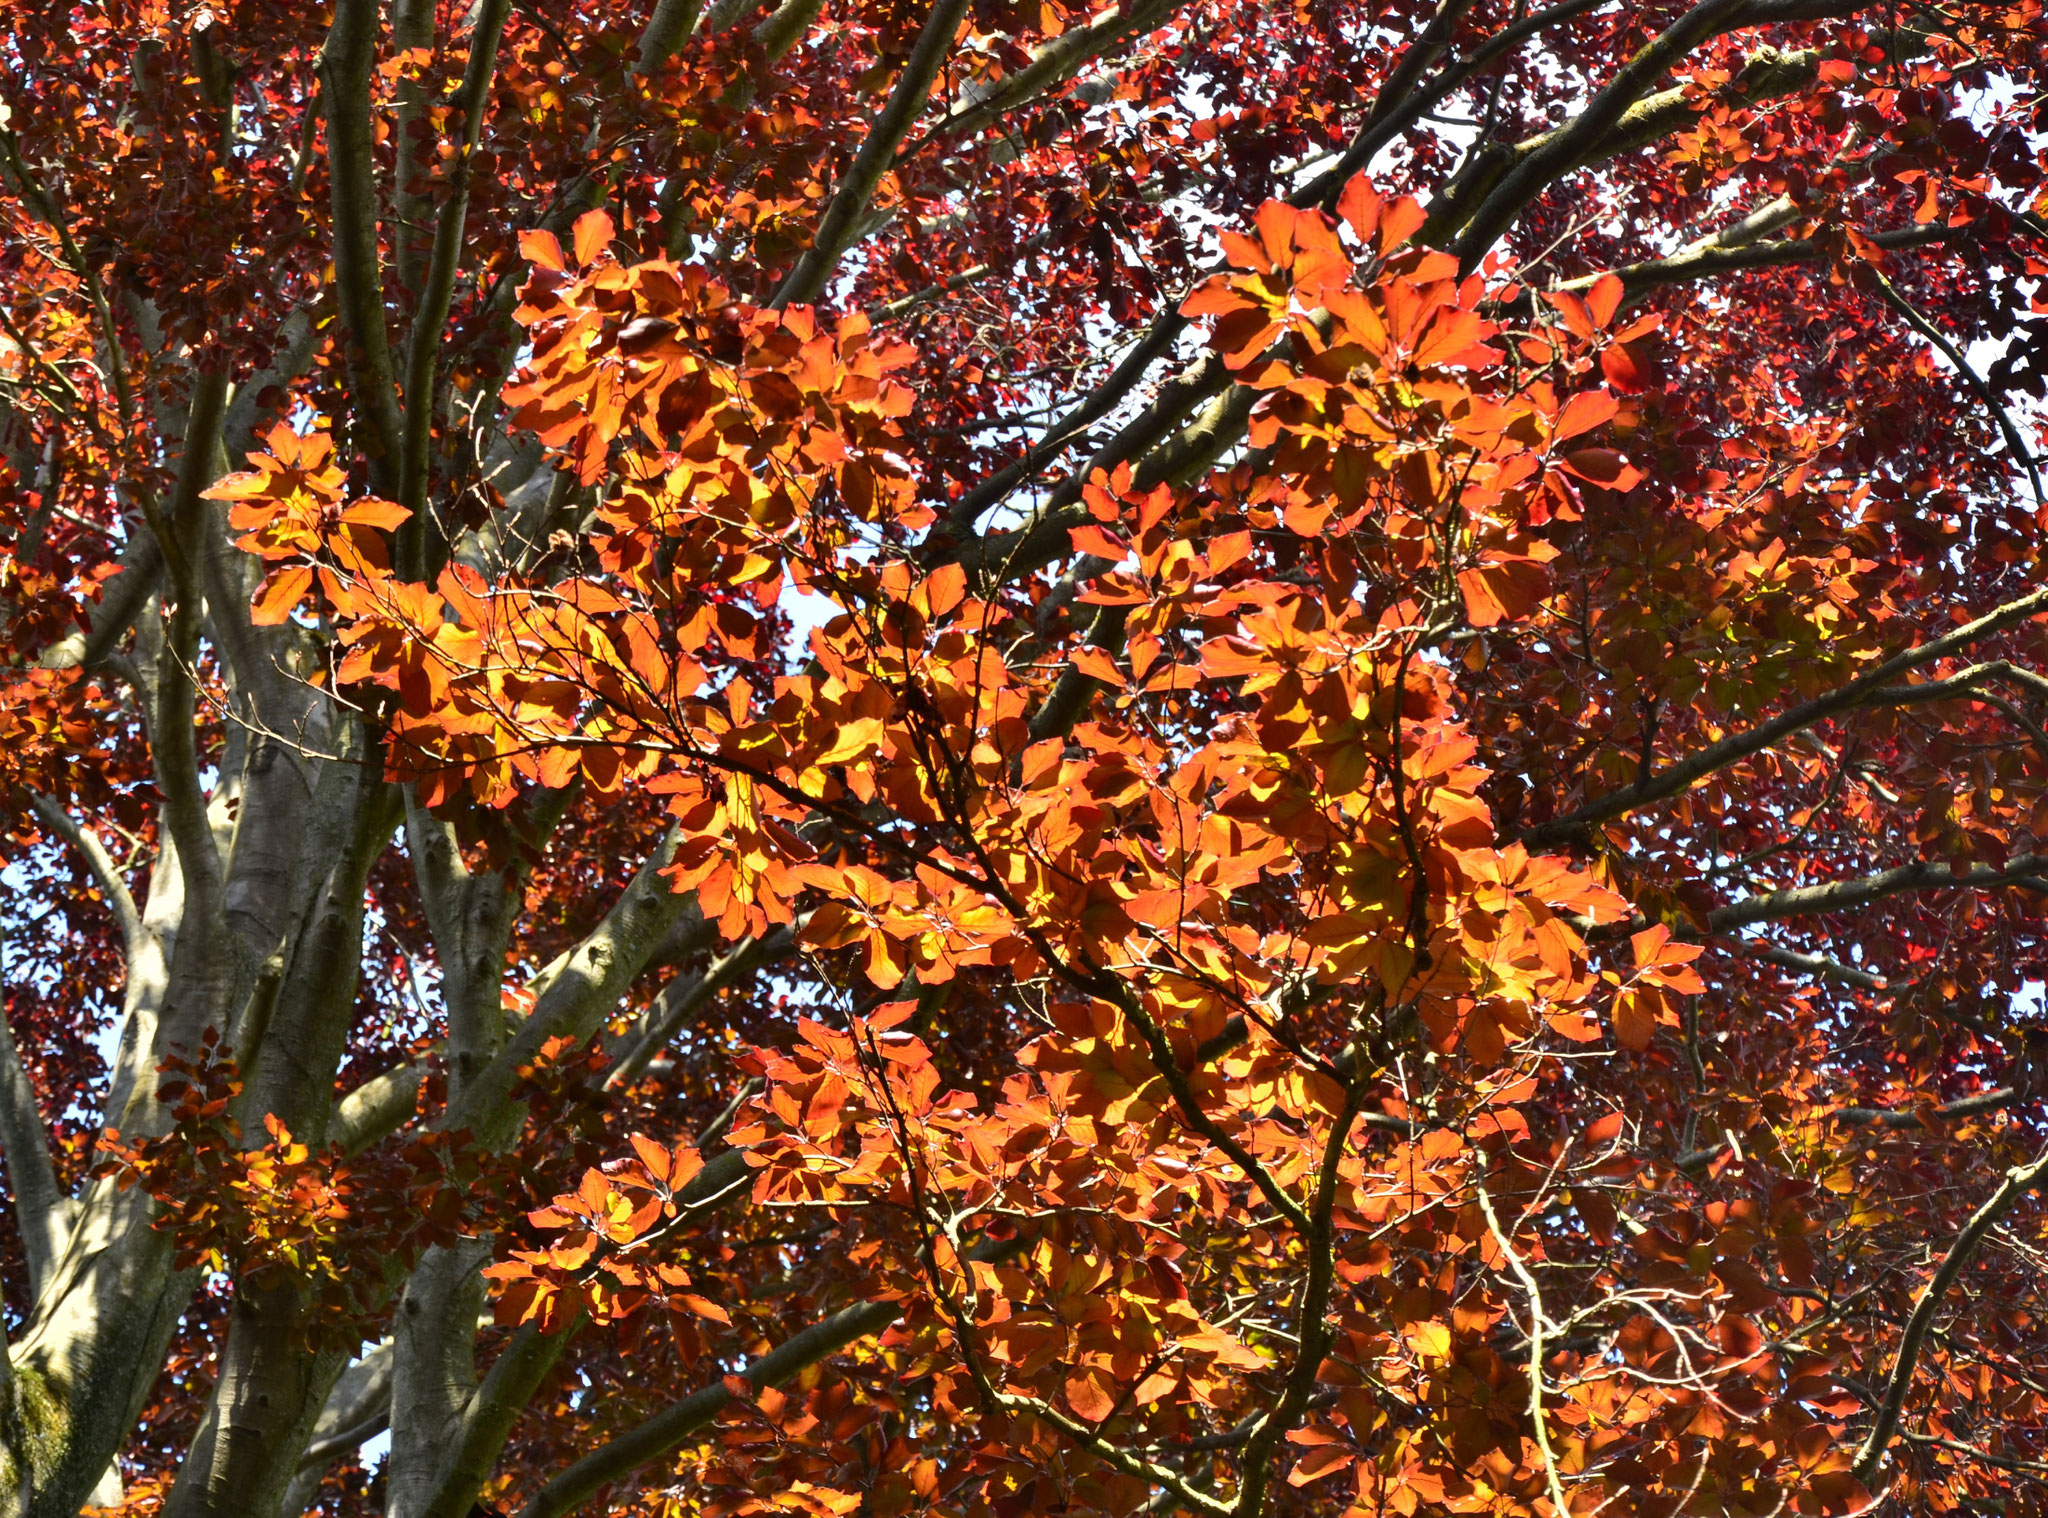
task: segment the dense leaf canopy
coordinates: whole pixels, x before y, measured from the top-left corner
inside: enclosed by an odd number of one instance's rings
[[[1559,0],[1126,0],[1093,12],[1054,0],[390,0],[13,0],[0,61],[0,788],[4,794],[0,1518],[561,1515],[1645,1515],[2048,1514],[2048,594],[2038,405],[2048,394],[2048,23],[2039,0]]]

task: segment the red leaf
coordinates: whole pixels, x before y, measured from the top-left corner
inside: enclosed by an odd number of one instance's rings
[[[1648,381],[1645,367],[1629,347],[1616,343],[1601,352],[1601,366],[1603,375],[1614,389],[1631,394],[1640,393],[1647,388]]]
[[[1642,477],[1616,450],[1601,448],[1575,450],[1563,457],[1562,466],[1567,473],[1613,490],[1625,492],[1634,488]]]
[[[1602,275],[1586,294],[1587,310],[1595,326],[1603,329],[1610,325],[1620,305],[1624,292],[1623,281],[1611,272]]]
[[[1554,440],[1560,442],[1589,431],[1605,423],[1617,413],[1619,406],[1614,396],[1604,389],[1574,394],[1561,411],[1554,428]]]

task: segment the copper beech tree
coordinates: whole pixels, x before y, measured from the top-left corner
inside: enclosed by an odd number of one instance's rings
[[[2048,372],[2048,23],[2039,0],[1124,1],[1096,11],[1055,0],[446,0],[14,0],[0,47],[0,788],[6,795],[0,1515],[747,1516],[2048,1514],[2048,506],[2036,450]]]

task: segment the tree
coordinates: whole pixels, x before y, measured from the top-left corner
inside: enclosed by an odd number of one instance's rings
[[[2048,897],[2048,519],[2028,402],[2048,395],[2048,32],[2038,0],[1880,8],[1845,0],[1060,5],[578,4],[16,4],[0,103],[0,510],[7,805],[0,1512],[515,1514],[1533,1514],[2048,1513],[2045,902]]]

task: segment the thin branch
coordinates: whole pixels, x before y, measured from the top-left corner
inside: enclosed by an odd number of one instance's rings
[[[1110,975],[1082,979],[1079,986],[1116,1006],[1139,1032],[1146,1044],[1150,1061],[1168,1086],[1186,1122],[1236,1165],[1272,1208],[1304,1237],[1313,1231],[1310,1214],[1237,1139],[1230,1135],[1202,1106],[1186,1071],[1179,1065],[1165,1031],[1123,982]]]
[[[2014,457],[2023,465],[2029,480],[2037,509],[2048,513],[2048,500],[2036,462],[2004,403],[1969,363],[1961,351],[1901,294],[1880,269],[1871,263],[1868,267],[1884,300],[1907,321],[1911,327],[1940,351],[1990,412]]]
[[[435,410],[438,360],[461,257],[474,158],[479,143],[499,46],[510,9],[510,0],[483,0],[470,38],[468,59],[458,101],[464,132],[449,174],[449,188],[439,213],[426,281],[407,346],[403,430],[398,502],[414,512],[399,533],[400,571],[428,580],[439,566],[426,561],[426,497]]]
[[[981,534],[974,524],[1070,447],[1084,429],[1110,412],[1141,384],[1151,365],[1170,352],[1185,323],[1175,308],[1162,311],[1145,335],[1086,400],[1077,405],[1021,457],[960,497],[948,510],[949,531],[933,535],[928,563],[956,561],[982,576],[1008,578],[1035,570],[1069,553],[1068,530],[1089,520],[1079,496],[1092,471],[1143,457],[1138,469],[1141,483],[1184,478],[1215,459],[1243,435],[1259,391],[1231,384],[1231,375],[1214,352],[1205,352],[1160,385],[1151,403],[1079,465],[1066,474],[1014,529]],[[1706,278],[1775,261],[1798,261],[1825,256],[1820,247],[1762,244],[1771,254],[1739,249],[1667,271],[1662,282]],[[1209,402],[1194,421],[1181,425],[1190,409]]]
[[[1939,1120],[1950,1120],[1982,1115],[2012,1106],[2021,1099],[2021,1093],[2014,1087],[1998,1087],[1922,1111],[1918,1109],[1844,1108],[1828,1115],[1834,1121],[1849,1126],[1879,1126],[1892,1129],[1925,1128],[1930,1125],[1924,1119],[1929,1116]]]
[[[51,196],[20,156],[18,135],[0,127],[0,182],[11,180],[22,200],[56,237],[65,267],[84,284],[96,316],[100,339],[104,345],[107,376],[114,387],[117,411],[125,430],[135,424],[134,392],[120,344],[119,332],[99,269],[81,250]],[[143,496],[146,512],[153,513],[155,509],[145,486]]]
[[[500,1354],[463,1409],[430,1499],[419,1518],[462,1518],[473,1511],[476,1499],[511,1431],[543,1379],[555,1365],[581,1320],[581,1314],[554,1332],[543,1333],[532,1323],[521,1326]]]
[[[1889,683],[1909,671],[1966,648],[1977,641],[2048,611],[2048,587],[2006,604],[1943,635],[1897,654],[1866,674],[1826,694],[1792,708],[1747,731],[1730,736],[1664,768],[1646,781],[1582,805],[1566,815],[1521,831],[1519,841],[1532,850],[1564,841],[1589,827],[1650,804],[1679,795],[1710,774],[1829,717],[1877,702]],[[1981,667],[1985,676],[2008,669],[2001,660]],[[1926,687],[1900,687],[1900,691],[1919,691]]]
[[[822,8],[822,0],[785,0],[755,27],[753,37],[771,63],[793,48]]]
[[[388,1425],[394,1356],[393,1342],[387,1338],[374,1345],[342,1373],[329,1395],[315,1425],[312,1439],[300,1459],[300,1469],[321,1465],[353,1449]]]
[[[368,1349],[355,1363],[345,1368],[330,1390],[314,1425],[310,1442],[299,1458],[297,1468],[276,1512],[283,1518],[304,1514],[312,1505],[330,1463],[389,1427],[394,1347],[389,1337]]]
[[[2009,1169],[1998,1187],[1967,1221],[1934,1274],[1921,1291],[1908,1320],[1878,1406],[1876,1421],[1854,1460],[1853,1474],[1867,1489],[1877,1475],[1886,1450],[1896,1430],[1921,1349],[1941,1302],[1993,1224],[2031,1191],[2048,1169],[2048,1149],[2044,1149],[2033,1161]]]
[[[1041,1400],[989,1389],[990,1399],[1004,1411],[1040,1420],[1118,1471],[1159,1488],[1177,1501],[1215,1518],[1225,1518],[1241,1509],[1195,1489],[1176,1472],[1122,1448],[1101,1437],[1095,1429]]]
[[[1707,922],[1711,932],[1728,932],[1769,920],[1852,909],[1907,891],[1953,889],[1989,889],[2014,885],[2026,887],[2048,870],[2048,856],[2025,855],[1999,868],[1977,863],[1959,871],[1945,862],[1920,861],[1871,875],[1773,891],[1747,897],[1709,912]]]
[[[685,1397],[572,1464],[547,1483],[523,1511],[522,1518],[562,1518],[604,1486],[671,1451],[696,1432],[710,1424],[735,1398],[722,1380]],[[891,1300],[858,1303],[810,1326],[745,1366],[738,1375],[756,1389],[780,1385],[806,1368],[883,1329],[903,1313],[903,1303]]]
[[[40,793],[31,793],[31,802],[38,815],[62,838],[82,856],[114,915],[121,931],[126,954],[132,958],[141,942],[142,926],[139,910],[121,876],[121,871],[96,834],[78,822],[54,799]]]
[[[452,1100],[444,1121],[449,1128],[468,1127],[487,1143],[509,1143],[517,1126],[517,1112],[508,1095],[519,1068],[536,1060],[549,1039],[565,1037],[579,1043],[590,1037],[613,1011],[654,950],[694,902],[694,895],[676,893],[662,872],[672,860],[678,835],[672,827],[602,921],[538,980],[535,1009],[460,1096]]]
[[[145,527],[138,526],[120,555],[118,572],[104,584],[99,598],[90,609],[90,630],[72,633],[45,649],[40,662],[44,667],[54,669],[84,668],[89,671],[105,664],[148,605],[164,579],[164,558],[154,533]]]
[[[777,309],[814,299],[857,234],[860,218],[899,148],[927,104],[937,74],[950,51],[968,0],[936,0],[890,97],[819,222],[812,245],[797,262],[769,304]]]
[[[1896,1131],[1917,1128],[1934,1131],[1938,1123],[1982,1115],[2011,1107],[2021,1100],[2021,1093],[2013,1087],[1999,1087],[1930,1108],[1840,1108],[1826,1115],[1828,1119],[1847,1127],[1880,1127]],[[1705,1170],[1714,1160],[1734,1147],[1727,1137],[1715,1143],[1677,1155],[1670,1163],[1681,1172],[1694,1173]]]
[[[1471,270],[1531,200],[1564,175],[1646,145],[1690,125],[1699,110],[1698,98],[1681,85],[1651,94],[1651,88],[1683,57],[1709,38],[1759,23],[1758,8],[1746,0],[1703,0],[1638,51],[1575,119],[1495,154],[1472,186],[1461,193],[1454,189],[1444,208],[1431,207],[1437,228],[1423,231],[1424,240],[1462,227],[1454,248],[1465,270]],[[1728,88],[1736,97],[1752,101],[1791,94],[1814,83],[1820,59],[1817,49],[1786,53],[1767,48],[1752,56]]]
[[[1611,271],[1622,281],[1627,296],[1636,297],[1653,288],[1757,270],[1831,260],[1838,249],[1817,238],[1724,241],[1717,237],[1700,242],[1667,257],[1624,266]],[[1957,230],[1940,226],[1915,227],[1865,235],[1869,242],[1889,250],[1906,250],[1953,241]],[[1555,288],[1565,291],[1581,290],[1606,276],[1597,274],[1564,282]]]
[[[155,639],[146,707],[149,736],[149,754],[185,890],[187,907],[203,923],[217,922],[223,909],[223,864],[208,814],[197,749],[198,688],[196,670],[202,627],[202,605],[196,589],[181,598]],[[173,580],[177,580],[175,552],[172,553]]]
[[[950,113],[932,126],[920,141],[903,150],[897,160],[899,164],[939,137],[974,132],[1004,113],[1027,103],[1066,82],[1086,63],[1107,53],[1125,41],[1154,31],[1179,10],[1186,0],[1145,0],[1127,11],[1120,7],[1108,9],[1089,23],[1072,28],[1036,49],[1024,66],[974,93],[972,87],[957,98]]]
[[[1360,1105],[1361,1082],[1354,1080],[1346,1088],[1344,1100],[1325,1140],[1302,1246],[1308,1257],[1307,1275],[1300,1292],[1293,1328],[1298,1347],[1296,1359],[1277,1404],[1258,1423],[1247,1442],[1240,1466],[1240,1487],[1234,1508],[1241,1518],[1253,1518],[1260,1510],[1271,1476],[1271,1464],[1281,1439],[1294,1430],[1308,1410],[1324,1359],[1335,1337],[1327,1317],[1336,1269],[1334,1214],[1341,1167],[1349,1148],[1353,1124]]]
[[[724,987],[785,955],[795,946],[795,935],[789,925],[779,925],[758,938],[747,938],[732,948],[699,976],[673,978],[649,1008],[640,1028],[605,1077],[605,1089],[616,1089],[636,1079],[655,1055],[667,1046],[691,1017]]]
[[[177,557],[189,565],[197,565],[206,528],[206,509],[201,493],[218,478],[217,464],[231,386],[225,366],[195,370],[168,519],[176,541]],[[191,593],[198,591],[195,580]]]
[[[2048,1463],[1997,1455],[1960,1441],[1939,1436],[1906,1432],[1903,1437],[1914,1443],[1942,1449],[1967,1456],[1994,1469],[2040,1477],[2048,1477]]]
[[[164,554],[176,600],[153,666],[153,699],[149,701],[149,749],[167,823],[176,845],[189,903],[197,905],[204,921],[216,921],[222,898],[222,862],[208,815],[197,745],[198,664],[204,611],[199,559],[207,515],[199,496],[214,476],[213,466],[229,387],[224,369],[196,373],[169,515],[151,508],[150,525]]]
[[[347,335],[346,368],[373,490],[384,496],[398,491],[404,425],[399,408],[386,321],[379,249],[371,91],[380,27],[378,0],[336,0],[333,19],[317,65],[328,118],[328,164],[332,187],[333,256],[337,303]]]
[[[324,1464],[338,1455],[354,1449],[390,1427],[391,1415],[387,1397],[386,1405],[367,1413],[360,1421],[309,1445],[301,1460],[301,1466]]]
[[[1507,26],[1436,76],[1426,87],[1414,86],[1422,68],[1434,60],[1448,40],[1451,29],[1469,6],[1457,0],[1444,0],[1422,37],[1405,53],[1377,95],[1373,108],[1339,160],[1289,202],[1299,207],[1314,205],[1333,213],[1345,185],[1398,136],[1421,120],[1433,107],[1531,37],[1601,5],[1605,0],[1565,0]]]
[[[435,202],[423,156],[433,155],[438,146],[433,107],[440,95],[438,83],[420,70],[405,69],[393,80],[390,137],[393,167],[390,186],[391,278],[402,291],[421,292],[426,251],[421,244],[421,234],[434,220]],[[432,52],[440,38],[438,0],[387,0],[390,51],[395,57],[419,50]]]
[[[329,1137],[347,1155],[354,1156],[390,1135],[413,1116],[426,1072],[424,1063],[415,1060],[389,1069],[355,1087],[339,1101]]]
[[[1030,717],[1029,735],[1032,741],[1068,733],[1103,683],[1071,663],[1063,670],[1039,710]],[[1130,608],[1124,604],[1099,606],[1083,636],[1082,644],[1109,652],[1113,659],[1123,652]]]
[[[21,1060],[5,1017],[0,1015],[0,1153],[5,1153],[17,1224],[28,1269],[31,1307],[68,1242],[68,1205],[52,1164],[38,1098]]]
[[[1744,942],[1740,944],[1758,959],[1822,979],[1834,980],[1866,992],[1877,992],[1887,989],[1885,978],[1821,956],[1807,954],[1775,945],[1757,946]]]
[[[653,73],[679,50],[695,28],[703,0],[658,0],[641,35],[633,72],[643,77]]]
[[[1446,0],[1431,28],[1395,69],[1337,166],[1286,198],[1290,205],[1333,210],[1346,183],[1432,104],[1533,35],[1596,6],[1604,0],[1566,0],[1503,30],[1420,90],[1406,90],[1434,46],[1429,35],[1462,11],[1456,0]],[[1188,323],[1176,298],[1164,304],[1145,333],[1085,399],[1076,404],[1019,458],[961,497],[949,513],[956,536],[966,537],[980,517],[1055,459],[1073,439],[1114,410],[1136,389],[1152,365],[1168,355]],[[1213,354],[1204,354],[1183,372],[1166,382],[1143,416],[1119,434],[1130,439],[1117,456],[1126,459],[1164,435],[1190,407],[1221,392],[1229,377]],[[1075,494],[1097,461],[1092,459],[1066,483]],[[1196,276],[1195,284],[1222,267],[1218,264]]]
[[[208,620],[237,692],[246,697],[251,711],[262,710],[269,721],[287,721],[286,713],[302,715],[316,698],[311,691],[295,690],[282,672],[290,665],[292,645],[303,644],[303,632],[290,623],[260,628],[251,619],[249,605],[254,559],[235,545],[236,533],[226,530],[224,502],[208,510],[196,554],[208,604]],[[309,366],[324,337],[305,307],[292,312],[281,327],[281,348],[265,371],[250,377],[228,400],[206,473],[211,476],[237,464],[255,445],[254,428],[261,400],[267,391],[286,390]]]

